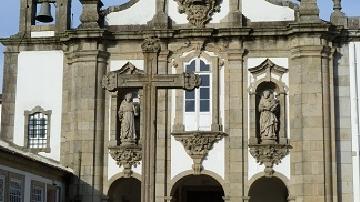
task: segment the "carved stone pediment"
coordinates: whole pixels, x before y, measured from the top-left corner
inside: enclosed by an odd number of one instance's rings
[[[109,149],[110,154],[115,161],[116,161],[119,166],[123,166],[124,171],[123,169],[124,177],[129,179],[132,175],[132,166],[135,166],[139,164],[142,159],[142,149],[140,145],[134,144],[126,144],[124,145],[110,146]]]
[[[267,59],[259,65],[253,68],[251,68],[249,69],[250,73],[252,73],[255,77],[259,75],[260,74],[264,73],[264,72],[268,74],[267,77],[267,78],[271,79],[271,76],[270,78],[268,77],[272,75],[270,74],[274,74],[280,76],[280,78],[281,78],[283,74],[288,72],[288,69],[285,69],[285,68],[274,63],[269,59]]]
[[[119,71],[118,69],[118,74],[144,74],[144,71],[136,68],[135,65],[134,65],[130,62],[129,62],[124,65],[122,67]]]
[[[222,132],[213,132],[194,131],[192,132],[178,132],[172,133],[175,139],[183,144],[184,148],[189,155],[192,159],[193,160],[193,164],[192,169],[193,167],[194,174],[200,174],[203,169],[202,163],[215,143],[221,140],[226,134]]]
[[[119,75],[143,75],[144,73],[144,71],[139,69],[135,67],[132,63],[129,62],[122,66],[122,67],[120,70],[109,72],[105,75],[104,75],[101,83],[103,88],[111,92],[115,92],[119,85],[118,76]]]
[[[206,23],[208,23],[211,19],[212,15],[216,12],[220,12],[220,11],[222,0],[177,0],[177,1],[179,5],[179,12],[187,14],[187,18],[190,23],[195,26],[200,28],[204,27]]]
[[[273,168],[274,164],[276,165],[280,164],[283,158],[290,153],[290,149],[292,149],[292,146],[288,144],[250,144],[249,146],[250,150],[250,154],[256,159],[258,163],[266,165],[264,170],[265,174],[265,177],[272,177],[274,172]]]
[[[280,92],[277,93],[285,93],[289,90],[288,89],[286,84],[282,82],[282,78],[285,73],[288,73],[288,69],[285,68],[276,64],[269,59],[267,59],[259,65],[249,69],[249,71],[253,77],[254,81],[250,84],[250,88],[248,89],[250,93],[250,94],[255,93],[257,84],[258,85],[264,81],[273,82],[277,83],[279,87]]]

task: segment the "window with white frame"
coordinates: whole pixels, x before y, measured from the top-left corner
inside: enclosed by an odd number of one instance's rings
[[[5,201],[4,197],[5,199],[5,177],[4,175],[0,175],[0,202],[4,202]]]
[[[41,152],[50,152],[50,123],[51,111],[44,111],[40,106],[36,106],[32,111],[25,111],[25,144],[28,149],[35,150]]]
[[[36,182],[33,181],[31,187],[31,202],[44,202],[45,200],[45,192],[44,185],[40,183]]]
[[[185,71],[188,72],[199,74],[201,79],[201,84],[199,88],[191,91],[185,91],[184,96],[184,125],[187,130],[206,130],[210,129],[211,125],[211,73],[210,64],[206,63],[203,59],[194,59],[189,63],[185,65]]]
[[[22,180],[13,178],[11,178],[9,182],[9,201],[12,202],[22,202],[23,200],[23,185]]]

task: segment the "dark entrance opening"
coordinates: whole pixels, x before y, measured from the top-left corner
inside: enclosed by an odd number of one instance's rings
[[[172,202],[223,202],[224,191],[223,190],[221,184],[210,176],[206,175],[189,175],[184,177],[175,184],[172,190]]]
[[[115,181],[111,184],[108,194],[109,198],[109,202],[141,202],[141,183],[139,180],[132,178],[127,179],[123,178]]]
[[[251,202],[287,202],[288,196],[288,191],[286,185],[279,179],[275,177],[270,178],[266,178],[264,177],[255,181],[251,186],[249,191],[250,201]]]

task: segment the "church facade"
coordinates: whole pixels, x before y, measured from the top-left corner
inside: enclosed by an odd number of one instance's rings
[[[321,20],[316,0],[289,1],[275,0],[130,0],[123,4],[104,8],[101,0],[80,0],[82,7],[79,28],[71,29],[71,0],[21,0],[19,32],[9,38],[0,40],[6,47],[4,54],[4,79],[1,112],[1,145],[6,145],[5,151],[13,149],[14,161],[0,159],[0,201],[25,201],[30,198],[35,201],[182,202],[204,201],[211,202],[283,202],[314,202],[327,201],[360,202],[360,104],[359,100],[360,18],[346,16],[341,10],[341,0],[333,0],[333,11],[330,22]],[[43,174],[34,166],[22,170],[16,156],[36,161],[46,169]],[[40,193],[30,187],[32,173],[44,181],[41,187],[57,188],[49,191],[45,188]],[[21,174],[15,192],[10,190],[9,172]]]

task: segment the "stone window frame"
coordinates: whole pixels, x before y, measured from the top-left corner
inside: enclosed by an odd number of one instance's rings
[[[46,110],[46,111],[40,106],[36,106],[30,111],[26,110],[24,113],[25,120],[24,125],[24,147],[25,149],[35,153],[43,152],[48,153],[52,152],[51,151],[50,145],[51,137],[51,117],[52,111],[50,110]],[[48,119],[47,124],[48,125],[47,132],[47,144],[46,148],[30,148],[29,141],[29,119],[30,115],[32,115],[36,113],[41,113],[45,115],[47,115]]]
[[[180,55],[174,59],[174,63],[179,65],[172,67],[175,68],[175,73],[181,73],[185,71],[185,65],[190,63],[193,59],[201,59],[206,61],[206,64],[210,64],[211,84],[210,82],[211,90],[211,99],[210,108],[212,120],[211,121],[211,131],[222,131],[223,129],[222,123],[220,115],[220,101],[219,97],[220,91],[220,69],[225,67],[220,56],[212,53],[215,52],[200,51],[198,50],[194,51],[190,50],[190,52],[183,52],[181,57]],[[184,108],[184,95],[183,91],[175,91],[175,100],[182,100],[182,102],[176,102],[175,107],[175,116],[173,130],[177,132],[185,131],[185,127],[183,122]]]
[[[21,187],[21,201],[23,202],[25,197],[25,176],[17,173],[9,172],[8,173],[8,178],[7,191],[8,195],[7,193],[8,201],[12,202],[10,200],[10,184],[12,180],[20,181]]]
[[[45,187],[45,183],[39,181],[33,180],[31,180],[30,193],[30,200],[32,201],[33,192],[33,188],[36,186],[36,187],[40,187],[42,191],[42,202],[45,202],[45,194],[46,192]]]

